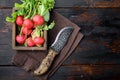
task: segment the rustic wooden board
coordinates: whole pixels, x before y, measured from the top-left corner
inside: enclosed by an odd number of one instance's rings
[[[4,8],[7,7],[5,8],[12,7],[13,7],[15,2],[21,3],[20,2],[20,0],[1,0],[0,3],[0,8]]]
[[[12,57],[15,53],[16,52],[12,50],[11,45],[0,45],[0,65],[12,65],[11,60]]]
[[[103,79],[108,80],[113,80],[117,79],[118,80],[120,79],[119,77],[120,73],[120,68],[119,70],[120,65],[75,65],[77,66],[69,65],[64,65],[64,67],[60,67],[58,71],[56,73],[50,80],[105,80]]]
[[[13,55],[15,52],[16,51],[12,50],[12,43],[11,45],[12,41],[12,32],[11,34],[12,30],[12,26],[11,23],[7,23],[5,20],[6,16],[10,16],[11,10],[12,9],[8,10],[10,9],[0,9],[0,17],[1,15],[0,20],[0,65],[11,65],[11,59]]]
[[[17,67],[0,67],[0,80],[35,80],[35,78],[34,78],[28,73],[21,69]]]
[[[75,54],[72,56],[66,61],[64,62],[67,64],[82,64],[86,63],[101,64],[118,64],[120,63],[119,58],[120,60],[120,49],[119,44],[120,46],[120,40],[119,35],[120,37],[120,29],[119,24],[120,26],[120,19],[119,15],[120,11],[119,9],[89,9],[73,10],[69,11],[68,8],[66,12],[65,13],[64,11],[59,9],[58,12],[64,12],[64,13],[62,13],[65,17],[68,14],[67,18],[74,22],[80,26],[81,26],[82,32],[85,36],[84,38],[75,51]]]
[[[85,35],[84,39],[82,41],[76,49],[74,53],[64,64],[99,64],[104,62],[106,64],[111,64],[111,63],[115,64],[119,64],[120,62],[120,47],[119,49],[120,41],[119,43],[120,37],[119,39],[120,33],[120,27],[119,29],[120,21],[120,10],[116,8],[112,9],[99,9],[93,8],[95,9],[82,9],[78,10],[68,9],[56,9],[56,11],[57,11],[72,21],[77,24],[82,28],[81,32]],[[1,12],[0,14],[4,16],[2,17],[0,17],[1,26],[0,31],[0,38],[1,36],[0,43],[1,47],[0,48],[1,55],[6,54],[4,57],[7,55],[9,56],[10,55],[10,57],[5,59],[5,63],[4,60],[2,58],[2,56],[0,56],[1,62],[0,63],[1,65],[10,63],[10,58],[12,57],[11,55],[15,53],[16,52],[12,50],[11,41],[11,32],[12,28],[10,23],[5,22],[5,18],[6,16],[10,16],[11,10],[12,9],[1,9],[0,12]],[[6,48],[6,50],[8,50],[12,53],[9,53],[9,52],[2,49]],[[5,46],[7,47],[3,47],[2,47],[2,45]],[[114,47],[117,46],[119,47]],[[112,23],[113,22],[115,23]]]
[[[11,43],[11,38],[12,24],[11,23],[7,23],[5,20],[6,17],[9,16],[10,16],[11,10],[7,9],[0,9],[0,17],[1,15],[0,20],[0,44],[7,44]]]
[[[113,7],[111,8],[116,7],[120,7],[120,3],[119,5],[120,1],[120,0],[76,0],[78,1],[70,0],[72,1],[66,0],[56,0],[56,7],[91,7],[104,8],[109,8]],[[69,5],[68,3],[69,1]]]
[[[6,45],[10,43],[11,41],[11,39],[10,41],[11,37],[10,33],[6,32],[0,32],[0,45],[6,44],[4,45]]]
[[[50,80],[120,80],[120,76],[119,78],[120,72],[120,36],[120,8],[120,0],[76,0],[78,1],[72,0],[56,0],[55,10],[62,14],[64,16],[81,27],[81,31],[85,36],[74,52],[62,65],[57,71],[54,76],[51,77]],[[15,66],[11,64],[11,59],[15,52],[16,51],[12,50],[11,44],[12,36],[12,28],[10,23],[5,22],[5,17],[10,15],[12,11],[12,7],[14,6],[14,2],[20,2],[20,0],[0,0],[0,73],[0,80],[37,80],[37,79],[31,76],[31,75],[20,68],[16,67]]]
[[[7,29],[8,29],[12,26],[10,22],[8,25],[8,22],[7,24],[5,20],[6,16],[10,16],[12,11],[11,9],[1,9],[0,7],[0,17],[1,15],[0,20],[0,32],[5,32],[7,27]],[[5,30],[4,31],[4,29],[5,29]]]
[[[111,8],[113,9],[109,8],[108,9],[104,8],[86,8],[76,9],[78,8],[73,9],[69,9],[65,8],[66,9],[54,9],[56,10],[63,15],[75,23],[81,27],[82,27],[82,32],[83,30],[90,31],[88,30],[90,25],[90,29],[93,27],[98,26],[105,27],[109,27],[107,28],[111,27],[115,27],[120,28],[118,27],[120,24],[120,9],[118,8]]]
[[[76,0],[78,1],[70,0],[71,1],[67,0],[55,0],[56,2],[55,8],[56,6],[57,8],[60,7],[92,7],[107,8],[111,8],[116,7],[114,8],[119,7],[120,7],[120,3],[119,5],[120,1],[120,0]],[[0,3],[0,7],[3,8],[8,8],[13,7],[15,2],[21,3],[20,0],[1,0]],[[69,1],[69,5],[68,3]]]
[[[81,80],[79,79],[84,80],[105,80],[103,79],[109,80],[113,80],[118,79],[116,80],[120,79],[119,77],[120,73],[120,68],[119,70],[120,65],[64,65],[58,69],[55,75],[50,78],[49,80]],[[32,76],[30,76],[32,75],[28,73],[21,69],[21,68],[9,66],[10,67],[4,66],[2,67],[0,67],[0,80],[40,80],[36,78]]]

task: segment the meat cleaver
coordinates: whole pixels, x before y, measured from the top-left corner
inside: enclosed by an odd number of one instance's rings
[[[69,37],[73,31],[73,27],[65,27],[61,29],[57,35],[56,39],[55,40],[51,46],[50,47],[47,55],[43,60],[40,65],[34,72],[35,75],[41,75],[47,72],[50,67],[51,66],[54,59],[55,59],[56,55],[58,55],[63,48],[66,44],[69,38]]]

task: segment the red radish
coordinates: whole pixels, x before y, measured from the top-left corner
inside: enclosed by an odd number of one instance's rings
[[[26,41],[26,42],[29,47],[33,47],[35,45],[34,42],[30,36]]]
[[[35,15],[33,18],[33,22],[37,25],[42,25],[44,22],[44,18],[43,17],[39,15]]]
[[[44,43],[44,38],[40,37],[36,37],[34,38],[34,42],[36,45],[40,45]]]
[[[37,24],[35,22],[33,28],[36,28],[37,26]]]
[[[23,26],[28,28],[29,29],[33,28],[33,24],[34,25],[32,20],[30,19],[25,19],[23,23]]]
[[[24,35],[18,35],[16,36],[16,40],[19,44],[23,44],[25,42],[26,38]]]
[[[26,35],[30,35],[32,31],[32,29],[28,29],[27,27],[23,27],[22,29],[22,33]]]
[[[17,16],[16,20],[16,24],[19,26],[23,26],[22,25],[24,21],[24,20],[23,16]]]

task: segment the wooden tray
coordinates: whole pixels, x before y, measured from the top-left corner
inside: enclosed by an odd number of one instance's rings
[[[14,23],[13,22],[12,33],[12,48],[15,50],[47,50],[47,32],[48,31],[44,30],[44,37],[42,37],[46,40],[45,41],[42,47],[36,47],[38,46],[30,47],[26,47],[23,45],[16,44],[18,43],[16,42],[15,38],[17,34],[16,32],[17,32],[16,24]],[[13,8],[13,12],[17,9]]]

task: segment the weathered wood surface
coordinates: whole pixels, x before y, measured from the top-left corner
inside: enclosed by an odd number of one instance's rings
[[[103,79],[109,80],[113,80],[117,79],[118,80],[120,79],[119,74],[120,76],[120,68],[119,70],[120,65],[73,65],[75,66],[71,65],[62,65],[55,74],[55,75],[50,78],[49,80],[105,80]],[[2,66],[1,68],[0,66],[0,80],[40,80],[32,76],[28,73],[27,73],[23,70],[21,68],[15,67]]]
[[[106,8],[116,8],[120,7],[120,0],[76,0],[78,1],[72,0],[55,0],[56,4],[55,7],[91,7]],[[20,0],[1,0],[0,3],[0,7],[3,8],[8,8],[13,7],[15,2],[19,2],[20,4]]]
[[[57,71],[54,76],[51,77],[50,80],[106,80],[104,79],[111,80],[118,80],[120,79],[119,75],[120,75],[120,28],[120,0],[76,0],[78,1],[72,0],[56,0],[55,10],[75,23],[81,27],[81,31],[85,36],[74,52],[62,65]],[[5,22],[5,18],[6,16],[10,16],[14,2],[21,2],[18,0],[0,0],[0,73],[0,80],[37,80],[34,78],[28,73],[19,68],[18,68],[11,64],[11,59],[15,52],[11,47],[12,33],[11,35],[12,30],[11,23],[9,23]]]
[[[11,67],[3,66],[4,67],[0,67],[0,80],[36,80],[31,76],[29,75],[31,74],[27,73],[21,69],[16,67],[12,67],[11,65]]]
[[[120,68],[119,70],[120,65],[74,65],[76,66],[70,65],[63,65],[56,73],[54,76],[54,77],[51,78],[51,80],[106,80],[104,79],[109,80],[114,80],[118,78],[119,78],[118,80],[120,79],[119,77],[120,73]]]
[[[113,10],[115,9],[108,9],[110,10],[102,9],[81,9],[80,11],[76,10],[66,9],[56,9],[56,11],[57,11],[68,18],[69,19],[77,24],[82,28],[81,32],[85,35],[84,39],[77,48],[74,54],[76,55],[71,56],[66,62],[66,63],[71,62],[71,63],[75,62],[87,64],[85,63],[95,63],[100,62],[98,63],[104,62],[106,63],[110,61],[110,62],[113,61],[113,63],[120,63],[119,59],[120,57],[120,49],[119,50],[120,41],[119,43],[120,37],[119,39],[120,33],[119,34],[120,29],[119,27],[120,23],[119,22],[120,10],[116,11]],[[0,18],[1,22],[0,37],[1,35],[0,44],[4,46],[1,46],[0,48],[1,54],[13,55],[14,54],[9,54],[8,50],[13,52],[14,53],[16,52],[12,50],[11,45],[11,31],[12,25],[9,23],[5,22],[5,16],[7,16],[6,12],[7,13],[9,13],[11,12],[11,8],[10,10],[6,9],[2,9],[1,11],[1,15],[5,15],[4,16]],[[9,60],[5,59],[7,60],[6,64],[9,63],[10,60],[8,59]],[[72,59],[75,61],[70,61]],[[3,61],[2,59],[3,63],[5,63],[4,60]],[[111,22],[115,22],[116,23],[111,23]],[[103,12],[106,11],[106,13]],[[2,58],[2,57],[0,58],[1,60]],[[1,62],[0,64],[2,64]],[[119,47],[116,47],[117,46]]]

